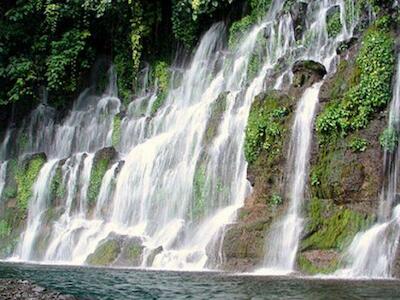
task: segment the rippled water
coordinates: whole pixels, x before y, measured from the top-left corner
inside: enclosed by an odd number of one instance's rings
[[[71,294],[86,299],[400,299],[400,285],[398,280],[361,281],[323,280],[319,279],[288,277],[274,277],[240,276],[221,273],[207,273],[152,271],[120,269],[110,269],[79,267],[50,266],[27,265],[2,263],[0,267],[0,278],[26,279],[45,287],[59,292]]]

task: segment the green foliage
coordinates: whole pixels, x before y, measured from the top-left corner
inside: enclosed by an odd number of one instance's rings
[[[269,200],[269,204],[273,206],[278,206],[282,204],[283,202],[282,197],[278,194],[273,194]]]
[[[398,133],[395,128],[391,127],[389,127],[384,130],[379,139],[381,145],[386,151],[393,152],[396,150],[398,143],[398,138],[399,140]]]
[[[328,18],[327,23],[327,28],[328,36],[332,38],[336,37],[341,31],[342,27],[343,27],[341,22],[340,15],[340,11],[338,11]]]
[[[229,41],[228,43],[230,48],[233,48],[239,41],[244,34],[249,30],[251,26],[257,23],[261,18],[265,16],[271,4],[271,0],[250,0],[250,11],[249,15],[245,16],[241,19],[237,21],[233,22],[229,30]]]
[[[4,220],[0,220],[0,239],[2,239],[8,237],[11,233],[12,229],[10,225]]]
[[[73,77],[77,74],[73,71],[77,69],[78,64],[84,69],[88,69],[90,66],[88,60],[80,55],[82,52],[86,50],[86,44],[87,40],[90,36],[90,32],[86,30],[81,31],[75,29],[65,33],[60,40],[54,41],[51,44],[51,54],[48,58],[47,63],[47,69],[46,76],[49,90],[51,91],[63,89],[68,92],[73,92],[77,90],[77,80],[81,78]],[[64,86],[66,82],[68,85]]]
[[[196,41],[202,28],[202,21],[214,15],[214,13],[228,7],[234,0],[172,0],[172,17],[171,19],[173,32],[177,40],[183,42],[188,47],[192,47]]]
[[[283,122],[289,111],[287,107],[279,105],[278,100],[272,96],[268,96],[264,101],[256,101],[252,106],[249,116],[248,123],[246,128],[245,145],[244,144],[245,157],[250,164],[255,162],[261,151],[266,151],[271,159],[281,151],[279,146],[282,142],[281,138],[284,130]]]
[[[253,17],[249,15],[248,15],[232,24],[229,30],[230,34],[229,35],[229,47],[232,48],[237,44],[240,39],[250,28],[255,22]]]
[[[28,205],[29,200],[32,196],[33,190],[33,186],[38,176],[41,169],[45,162],[44,158],[40,156],[36,156],[28,162],[24,168],[19,168],[16,175],[16,181],[18,186],[17,193],[17,206],[21,211],[26,212]]]
[[[144,52],[157,54],[161,52],[155,43],[156,38],[162,31],[167,32],[168,28],[157,26],[162,22],[161,9],[164,3],[160,0],[153,1],[135,0],[120,0],[48,1],[38,0],[32,1],[23,0],[10,3],[1,8],[0,32],[0,105],[18,101],[31,106],[39,101],[39,88],[47,87],[49,91],[49,103],[53,105],[65,105],[67,101],[76,97],[76,91],[83,85],[89,69],[98,57],[109,57],[114,62],[118,73],[119,94],[125,100],[129,99],[130,92],[134,86],[140,63]],[[168,33],[161,38],[170,42]]]
[[[158,94],[157,98],[153,104],[151,109],[151,113],[154,114],[158,111],[159,108],[163,105],[165,100],[167,96],[169,85],[170,78],[170,74],[169,67],[167,63],[163,61],[160,61],[156,62],[153,75],[157,83],[158,89]]]
[[[349,148],[354,152],[364,152],[367,148],[368,144],[367,140],[360,138],[354,138],[350,141]]]
[[[63,181],[61,168],[57,168],[54,175],[52,179],[51,186],[51,193],[52,197],[54,197],[60,199],[64,198],[65,192],[66,192],[65,187],[63,184]]]
[[[344,95],[342,99],[334,99],[324,110],[319,116],[316,122],[316,127],[321,142],[330,141],[335,136],[343,136],[354,130],[365,128],[368,124],[373,114],[385,108],[391,97],[391,81],[394,69],[394,41],[392,36],[387,32],[379,29],[373,25],[364,35],[361,49],[357,58],[357,67],[359,71],[358,83],[350,87]]]
[[[286,0],[283,7],[284,12],[288,13],[296,2],[296,0]]]
[[[97,198],[100,191],[102,180],[104,176],[108,169],[110,161],[108,158],[102,158],[94,162],[92,169],[90,179],[87,197],[88,195],[88,201],[89,205],[92,205],[96,203]]]
[[[112,139],[112,143],[113,147],[117,147],[119,145],[121,138],[121,119],[119,115],[115,115],[113,120],[113,124]]]

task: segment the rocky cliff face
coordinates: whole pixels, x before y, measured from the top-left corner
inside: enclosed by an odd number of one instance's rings
[[[383,104],[369,104],[368,97],[358,96],[366,107],[368,113],[362,125],[357,126],[356,121],[363,112],[352,112],[351,93],[355,90],[359,91],[376,79],[370,74],[365,74],[366,64],[384,64],[381,75],[371,86],[376,86],[368,91],[373,97],[389,100],[390,96],[386,94],[392,87],[391,83],[394,67],[394,55],[393,40],[397,29],[394,23],[383,25],[385,17],[378,17],[377,21],[368,28],[360,28],[357,37],[343,43],[337,50],[340,59],[335,72],[326,76],[320,92],[320,107],[316,118],[308,181],[306,203],[304,209],[305,227],[300,244],[296,267],[300,272],[310,274],[331,272],[341,266],[344,248],[349,245],[356,233],[370,226],[375,220],[384,179],[383,161],[384,145],[382,134],[387,126],[387,101],[383,100]],[[252,114],[261,110],[271,113],[275,108],[274,103],[285,108],[287,112],[278,122],[279,139],[272,148],[264,146],[271,141],[268,130],[262,134],[262,140],[257,143],[261,150],[253,150],[253,156],[246,155],[249,163],[248,178],[254,189],[239,213],[237,223],[230,225],[225,234],[223,245],[224,257],[222,268],[229,270],[249,271],[262,264],[264,255],[265,239],[270,225],[285,209],[287,202],[284,173],[291,125],[296,104],[305,88],[326,75],[317,64],[310,62],[296,62],[293,69],[294,77],[292,86],[282,94],[272,91],[258,96],[252,107],[247,132],[247,137],[251,136],[253,123],[260,125],[260,120],[252,122]],[[367,50],[372,39],[376,42],[377,35],[386,36],[388,40],[381,39],[382,50],[388,52],[387,61],[380,61],[379,55],[375,56],[373,48]],[[348,115],[339,120],[330,112],[340,106],[345,107]],[[323,123],[334,124],[328,135],[324,135],[321,128]],[[392,11],[388,8],[382,15],[391,15]],[[268,128],[275,124],[269,119]],[[325,123],[327,114],[330,120]],[[349,123],[343,125],[343,120]]]

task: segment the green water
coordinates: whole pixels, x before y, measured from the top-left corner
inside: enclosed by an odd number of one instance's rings
[[[198,273],[110,269],[78,267],[29,265],[0,263],[0,278],[28,279],[35,283],[59,292],[71,294],[86,299],[400,299],[400,282],[396,280],[386,281],[352,281],[312,279],[289,277],[263,277],[230,275],[222,273]]]

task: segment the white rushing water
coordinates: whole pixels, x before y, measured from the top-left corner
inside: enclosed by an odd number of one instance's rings
[[[267,252],[263,269],[257,270],[258,273],[275,274],[286,274],[293,271],[301,232],[303,227],[303,220],[301,214],[301,210],[304,198],[306,180],[308,176],[308,167],[311,143],[313,132],[313,122],[318,102],[319,92],[322,82],[315,84],[306,90],[300,100],[295,114],[295,118],[292,130],[292,134],[289,151],[288,175],[289,179],[289,208],[283,219],[273,224],[271,229],[267,238]]]
[[[6,178],[7,172],[8,161],[1,162],[0,160],[0,202],[2,197],[4,187],[5,187],[6,182]]]
[[[349,277],[388,278],[392,276],[392,266],[396,256],[400,234],[400,206],[397,202],[396,197],[398,197],[398,183],[400,167],[400,146],[392,153],[385,150],[384,161],[384,167],[386,174],[386,185],[382,188],[380,205],[378,213],[378,222],[368,230],[358,233],[345,253],[345,266],[333,275],[343,277]],[[400,55],[398,59],[396,80],[394,86],[393,95],[393,99],[390,105],[389,121],[388,130],[395,131],[397,135],[400,131]]]
[[[208,251],[221,251],[221,240],[225,225],[233,222],[250,189],[246,179],[247,165],[243,153],[244,133],[252,101],[256,95],[268,88],[284,88],[292,78],[291,68],[294,61],[309,59],[323,63],[329,72],[335,71],[337,43],[351,37],[358,18],[351,2],[340,0],[309,1],[303,40],[295,41],[292,16],[283,10],[284,0],[274,0],[265,18],[242,37],[235,49],[227,53],[223,43],[226,29],[223,24],[216,24],[203,36],[189,65],[183,70],[173,67],[169,91],[164,103],[156,113],[151,110],[157,99],[157,88],[148,88],[144,82],[142,91],[128,106],[121,123],[121,142],[114,146],[119,153],[103,177],[95,207],[91,210],[88,201],[88,191],[97,151],[112,145],[113,119],[121,111],[121,103],[117,96],[116,75],[110,70],[109,86],[103,95],[95,95],[91,88],[81,94],[70,113],[60,122],[56,121],[56,112],[42,103],[15,134],[20,137],[25,136],[26,143],[1,148],[10,149],[22,156],[28,153],[44,152],[50,160],[45,164],[35,185],[35,192],[30,204],[27,228],[13,259],[26,261],[39,260],[47,263],[84,264],[88,256],[112,234],[140,238],[146,248],[142,260],[142,267],[170,269],[200,270],[218,265],[220,261],[210,263]],[[267,259],[266,266],[288,270],[292,268],[301,229],[301,207],[303,200],[312,123],[320,83],[305,92],[297,107],[292,142],[290,159],[293,172],[289,210],[275,251],[288,254],[288,263],[281,258]],[[43,187],[54,179],[56,167],[61,171],[62,194],[55,205],[56,217],[50,224],[43,224],[42,214],[48,209],[47,192]],[[326,29],[326,17],[328,10],[336,6],[341,8],[342,32],[335,38],[329,38]],[[249,76],[248,71],[252,56],[257,52],[263,59],[255,76]],[[45,251],[38,251],[37,240],[42,231],[47,233]],[[150,258],[155,249],[161,249],[151,262]],[[276,66],[283,63],[282,70],[276,75]],[[217,259],[221,260],[223,256],[220,252]],[[222,107],[217,118],[218,107]],[[144,79],[149,76],[146,70]]]
[[[36,182],[33,187],[33,194],[29,202],[28,218],[27,223],[27,227],[24,233],[19,246],[19,251],[22,259],[26,260],[30,259],[33,248],[34,250],[34,245],[40,224],[47,205],[49,201],[50,191],[49,187],[51,182],[52,177],[54,173],[56,165],[58,161],[56,160],[50,160],[41,169]]]

